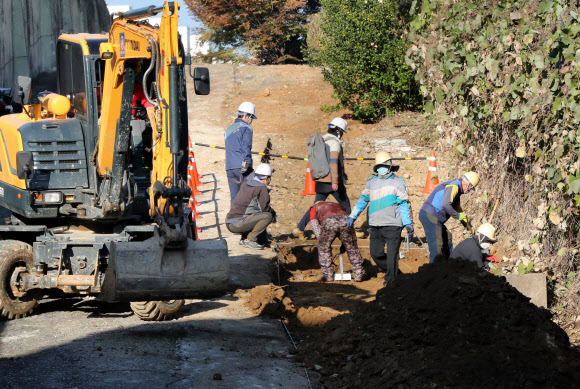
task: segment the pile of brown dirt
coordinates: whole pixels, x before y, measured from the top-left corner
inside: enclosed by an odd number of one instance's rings
[[[501,278],[480,270],[467,261],[450,261],[444,263],[422,266],[418,273],[402,275],[392,284],[378,292],[376,300],[358,307],[351,313],[336,318],[317,330],[312,328],[301,346],[297,358],[322,373],[322,385],[329,388],[368,388],[387,387],[408,388],[427,387],[431,388],[466,387],[488,388],[537,387],[574,387],[580,380],[580,360],[578,352],[570,348],[567,334],[551,321],[549,312],[538,308]]]
[[[250,295],[248,300],[244,305],[248,307],[257,315],[265,315],[277,317],[285,316],[287,313],[295,311],[294,307],[290,298],[286,297],[283,288],[270,284],[268,285],[260,285],[250,290]]]

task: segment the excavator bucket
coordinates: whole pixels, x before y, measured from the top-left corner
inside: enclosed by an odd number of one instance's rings
[[[138,242],[111,242],[109,263],[102,290],[99,299],[110,302],[117,301],[142,301],[202,298],[223,295],[227,288],[229,280],[229,269],[227,244],[225,240],[212,240],[196,241],[188,239],[186,248],[174,249],[164,248],[162,237],[156,236],[144,241]]]

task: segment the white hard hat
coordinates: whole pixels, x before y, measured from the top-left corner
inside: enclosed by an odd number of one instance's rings
[[[256,115],[255,114],[255,106],[253,103],[249,102],[245,102],[241,103],[238,109],[238,112],[249,114],[253,119],[257,119]]]
[[[481,235],[486,239],[483,240],[493,243],[498,242],[495,238],[495,228],[492,224],[488,223],[483,223],[485,224],[480,225],[478,229],[477,228],[477,233]]]
[[[343,119],[339,117],[336,118],[335,118],[331,121],[330,125],[335,126],[339,128],[343,131],[346,132],[347,124],[347,122]]]
[[[272,169],[270,165],[266,163],[261,163],[255,170],[255,175],[258,176],[272,176]]]
[[[475,188],[478,185],[479,181],[479,175],[475,172],[471,171],[464,174],[463,178]]]

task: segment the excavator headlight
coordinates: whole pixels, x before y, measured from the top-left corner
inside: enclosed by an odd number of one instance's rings
[[[113,56],[113,45],[108,42],[104,42],[100,44],[100,55],[102,60],[111,59]]]
[[[63,196],[62,192],[43,192],[39,193],[34,194],[34,204],[40,205],[47,204],[61,204],[63,200]]]

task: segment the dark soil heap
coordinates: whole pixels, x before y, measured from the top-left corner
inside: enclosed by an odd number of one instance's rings
[[[400,276],[395,283],[379,291],[376,300],[349,314],[338,317],[308,336],[300,348],[297,358],[324,375],[321,382],[326,388],[415,388],[419,387],[440,388],[499,388],[578,387],[580,383],[580,353],[571,349],[566,333],[550,320],[550,313],[535,306],[502,278],[477,269],[472,263],[465,261],[451,261],[421,267],[418,273]]]

